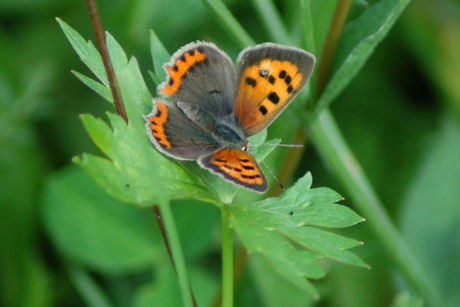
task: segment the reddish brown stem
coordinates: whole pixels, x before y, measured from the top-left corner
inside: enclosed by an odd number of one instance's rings
[[[86,2],[89,14],[93,27],[96,38],[97,44],[102,57],[103,62],[108,78],[109,83],[113,97],[117,112],[128,124],[128,118],[121,96],[116,78],[111,61],[109,56],[102,25],[99,15],[97,5],[95,0],[86,0]]]
[[[95,0],[86,0],[86,2],[90,18],[92,23],[98,46],[108,78],[111,91],[114,99],[114,103],[116,107],[117,114],[119,114],[125,121],[127,124],[129,121],[122,99],[115,74],[113,68],[112,63],[109,56],[104,34],[103,28],[98,11],[97,5]],[[169,241],[163,221],[160,209],[158,205],[153,205],[153,208],[160,231],[172,265],[176,272],[176,269],[171,250]],[[191,287],[190,290],[194,306],[198,306]]]
[[[153,208],[160,231],[165,245],[172,265],[175,272],[177,273],[175,264],[173,260],[172,252],[170,246],[169,241],[163,221],[163,220],[160,209],[158,205],[154,205]],[[192,289],[190,285],[190,291],[192,298],[194,307],[198,306]]]
[[[329,77],[332,61],[336,52],[337,45],[343,29],[350,8],[353,0],[339,0],[336,9],[328,35],[323,51],[321,58],[321,62],[319,63],[317,85],[317,92],[318,98],[324,90]]]

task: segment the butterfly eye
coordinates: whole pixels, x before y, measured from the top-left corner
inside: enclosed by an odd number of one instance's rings
[[[252,149],[251,145],[249,144],[251,143],[246,143],[241,149],[242,151],[246,151],[250,152]]]

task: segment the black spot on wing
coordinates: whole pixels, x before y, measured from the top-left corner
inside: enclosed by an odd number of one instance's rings
[[[273,104],[277,104],[278,103],[280,99],[276,92],[271,92],[267,97]]]

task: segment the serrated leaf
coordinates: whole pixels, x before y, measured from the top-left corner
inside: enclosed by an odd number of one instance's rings
[[[122,118],[117,115],[108,113],[112,129],[105,122],[90,115],[83,115],[82,120],[93,141],[110,160],[90,155],[85,155],[73,160],[94,177],[111,195],[121,200],[142,205],[151,205],[155,203],[162,203],[169,200],[200,195],[197,181],[192,176],[174,162],[162,155],[152,147],[145,134],[140,131],[134,124],[126,124]]]
[[[317,106],[318,111],[328,106],[353,79],[355,75],[359,72],[376,47],[383,39],[386,35],[409,2],[409,0],[384,0],[368,8],[362,15],[345,27],[344,31],[337,48],[337,54],[334,65],[332,77],[318,101]]]
[[[163,67],[164,63],[167,63],[170,59],[170,55],[154,31],[150,31],[150,49],[153,61],[154,72],[151,75],[154,82],[158,85],[166,80],[166,72]]]
[[[67,38],[76,52],[80,58],[103,84],[108,87],[109,85],[107,75],[100,54],[91,41],[87,41],[76,31],[63,21],[57,17],[57,20]]]
[[[125,68],[128,62],[128,58],[126,54],[120,45],[109,32],[105,32],[107,48],[112,65],[115,72],[116,73],[121,70]]]
[[[110,89],[102,84],[93,79],[82,74],[76,71],[72,71],[72,72],[77,78],[91,89],[102,97],[106,100],[111,103],[113,103],[113,98]]]
[[[249,204],[234,204],[225,207],[231,212],[231,224],[248,250],[253,253],[257,253],[264,257],[267,261],[277,268],[277,272],[298,287],[307,291],[312,295],[317,295],[305,278],[320,278],[324,273],[323,268],[317,264],[316,259],[325,258],[360,266],[366,266],[358,257],[344,250],[361,244],[360,242],[327,232],[322,227],[348,227],[364,220],[347,207],[336,204],[335,203],[343,198],[332,190],[325,188],[318,188],[310,189],[312,181],[311,175],[308,173],[293,186],[278,198],[271,198]]]
[[[144,123],[142,116],[150,112],[152,108],[152,97],[146,85],[139,67],[137,60],[133,57],[129,60],[122,48],[112,35],[107,32],[107,46],[116,76],[124,104],[128,114],[130,121],[135,121],[143,127]]]
[[[255,253],[259,254],[265,258],[275,271],[294,286],[308,293],[314,297],[318,297],[318,294],[314,287],[310,284],[306,278],[321,278],[325,273],[321,266],[315,261],[319,258],[306,250],[298,250],[278,233],[264,228],[251,221],[249,216],[241,215],[231,217],[231,225],[237,232],[241,240],[250,253]]]

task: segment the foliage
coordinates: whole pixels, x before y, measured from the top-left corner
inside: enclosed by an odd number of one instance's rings
[[[431,1],[415,0],[400,17],[408,1],[387,0],[379,1],[353,1],[331,65],[324,91],[316,89],[317,76],[338,1],[309,0],[226,2],[228,10],[213,10],[217,0],[192,3],[182,0],[171,2],[165,7],[162,1],[99,3],[104,25],[118,40],[107,34],[107,40],[130,118],[128,126],[116,115],[111,105],[98,103],[88,86],[110,103],[111,96],[97,49],[81,37],[92,37],[89,21],[83,5],[49,0],[38,3],[4,1],[1,5],[0,74],[0,304],[7,306],[47,306],[54,305],[139,306],[180,304],[180,290],[149,206],[154,202],[172,210],[190,282],[200,305],[213,305],[220,288],[220,264],[219,209],[226,212],[237,237],[250,253],[247,267],[237,261],[246,254],[237,247],[235,305],[304,306],[319,295],[324,304],[343,306],[407,306],[436,303],[438,294],[449,307],[458,305],[458,257],[458,190],[460,165],[458,161],[459,67],[458,4],[453,0]],[[304,153],[268,148],[255,153],[258,159],[264,159],[289,188],[279,197],[259,199],[205,173],[193,163],[178,163],[155,152],[145,135],[141,115],[149,113],[156,85],[165,78],[160,65],[169,59],[168,54],[186,43],[197,39],[214,41],[234,58],[245,44],[270,40],[302,46],[316,54],[319,61],[309,89],[268,129],[269,138],[289,143],[306,141],[304,133],[311,137],[318,154],[307,148]],[[377,208],[388,211],[406,240],[390,242],[382,235],[390,228],[364,207],[376,190],[386,206]],[[53,20],[57,15],[78,30],[82,36],[60,22],[75,50],[98,80],[89,77]],[[412,283],[410,275],[427,272],[436,292],[420,291],[424,283]],[[328,128],[341,127],[339,133],[331,134],[316,119],[329,112],[335,114]],[[408,250],[414,257],[403,263],[392,255],[405,257]],[[367,220],[358,226],[342,229],[362,221],[346,204]],[[337,143],[353,150],[334,151]],[[364,169],[369,178],[355,181]],[[68,76],[72,68],[74,74],[85,86]],[[266,138],[264,134],[252,142],[258,144]],[[315,185],[331,188],[311,188],[313,174]],[[128,59],[123,49],[137,56]],[[372,270],[358,268],[366,262]],[[72,158],[84,171],[69,163]],[[139,209],[123,202],[138,204]]]

